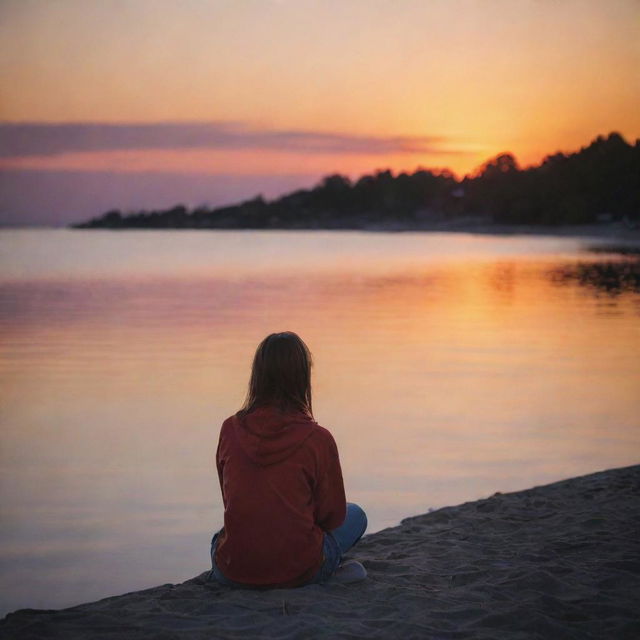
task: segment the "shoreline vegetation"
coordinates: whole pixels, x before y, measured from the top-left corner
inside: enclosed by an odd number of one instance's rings
[[[210,209],[204,205],[191,209],[181,204],[162,210],[123,212],[115,208],[96,218],[70,226],[82,229],[263,229],[406,231],[466,231],[480,233],[537,233],[548,228],[550,234],[565,227],[568,233],[579,231],[580,226],[607,225],[616,228],[615,236],[630,233],[640,228],[640,139],[630,145],[620,134],[613,132],[606,136],[599,136],[577,152],[548,154],[538,166],[521,168],[512,153],[502,153],[484,163],[474,173],[458,180],[450,170],[418,169],[412,174],[402,172],[394,176],[390,169],[363,176],[356,181],[338,174],[327,176],[315,188],[298,190],[268,202],[261,195],[238,204]]]
[[[0,638],[39,640],[56,636],[70,640],[91,637],[106,640],[124,638],[171,640],[238,637],[267,638],[357,637],[378,638],[553,638],[574,639],[615,638],[621,640],[639,637],[638,596],[640,589],[640,465],[590,474],[514,493],[497,493],[488,498],[406,519],[398,526],[365,536],[349,556],[362,562],[370,574],[365,582],[349,585],[331,584],[268,591],[232,590],[207,581],[207,572],[181,584],[167,584],[61,610],[21,609],[0,620]]]

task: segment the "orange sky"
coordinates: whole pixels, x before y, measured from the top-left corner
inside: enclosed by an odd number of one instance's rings
[[[513,151],[523,165],[539,162],[547,152],[576,150],[599,134],[617,131],[631,141],[640,136],[640,6],[636,0],[393,0],[104,0],[98,3],[81,0],[4,0],[0,5],[0,120],[9,123],[220,123],[254,132],[307,136],[319,134],[373,138],[390,142],[384,149],[304,151],[253,144],[231,149],[214,145],[203,148],[181,147],[132,148],[39,151],[35,140],[27,154],[1,148],[0,169],[82,170],[121,172],[152,171],[251,174],[301,173],[318,176],[337,171],[355,176],[381,168],[449,167],[461,176],[498,152]],[[392,141],[401,138],[433,139],[424,149],[407,151]]]

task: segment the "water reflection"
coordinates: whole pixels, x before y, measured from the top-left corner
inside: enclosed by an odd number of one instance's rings
[[[556,267],[550,271],[550,277],[553,282],[561,285],[573,282],[615,296],[625,292],[640,293],[640,257],[611,261],[579,262],[577,264],[563,265]]]
[[[171,272],[138,270],[140,254],[164,264],[138,234],[97,236],[97,244],[84,249],[83,258],[90,265],[90,251],[124,252],[127,274],[65,273],[43,267],[0,281],[0,329],[3,339],[0,396],[3,426],[0,496],[3,608],[26,606],[54,607],[189,577],[206,568],[210,532],[221,523],[221,504],[212,462],[220,422],[241,404],[253,352],[258,341],[273,330],[291,329],[301,334],[314,351],[314,404],[318,421],[331,428],[339,444],[349,497],[366,505],[373,531],[434,507],[637,461],[640,372],[637,356],[638,288],[619,287],[612,296],[597,295],[600,289],[573,275],[576,264],[608,265],[612,256],[591,257],[573,247],[568,255],[557,256],[558,242],[528,244],[463,237],[441,238],[374,235],[370,246],[362,236],[300,234],[307,256],[304,268],[284,268],[263,255],[256,265],[251,262],[261,234],[234,237],[236,273],[207,262],[221,236],[160,235],[162,247],[174,246],[179,258]],[[179,271],[194,246],[198,253],[196,270]],[[615,313],[603,313],[603,301],[615,304]],[[128,241],[137,260],[125,253]]]

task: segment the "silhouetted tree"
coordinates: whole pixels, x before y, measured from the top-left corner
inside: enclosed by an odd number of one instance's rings
[[[359,228],[373,224],[389,223],[410,226],[425,212],[437,212],[443,215],[480,214],[492,217],[495,222],[514,224],[571,224],[593,222],[604,216],[636,223],[640,212],[640,141],[629,145],[620,134],[614,132],[606,136],[600,136],[574,154],[557,153],[546,156],[539,166],[521,169],[512,153],[502,153],[485,162],[469,176],[459,182],[449,170],[436,171],[420,169],[412,174],[402,172],[396,176],[389,170],[380,170],[372,175],[364,175],[353,184],[348,177],[337,174],[327,176],[313,189],[295,191],[271,202],[260,196],[236,205],[211,210],[201,206],[191,212],[182,204],[169,209],[123,215],[117,210],[111,210],[102,216],[76,226],[119,228],[137,227],[148,228]]]

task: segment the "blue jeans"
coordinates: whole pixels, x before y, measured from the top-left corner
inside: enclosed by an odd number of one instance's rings
[[[343,556],[356,544],[365,532],[367,525],[367,518],[365,512],[359,505],[352,503],[347,503],[347,511],[345,520],[341,526],[329,532],[325,532],[323,546],[324,561],[322,566],[316,574],[307,584],[325,583],[339,566]],[[226,586],[241,587],[246,585],[234,582],[225,577],[215,563],[215,555],[219,533],[218,531],[212,538],[211,547],[211,555],[212,569],[209,576],[209,580],[214,580]]]

